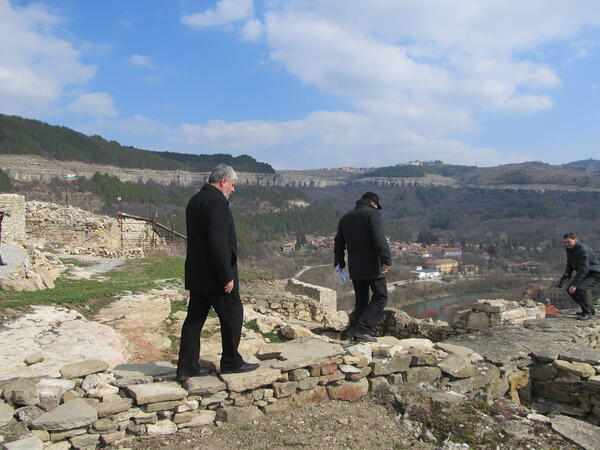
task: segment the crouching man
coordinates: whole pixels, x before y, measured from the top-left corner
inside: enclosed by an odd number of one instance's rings
[[[589,320],[595,315],[596,311],[592,304],[591,293],[591,288],[600,284],[600,262],[592,248],[578,241],[578,237],[573,233],[566,233],[563,237],[567,255],[567,263],[565,271],[562,275],[559,284],[560,287],[570,280],[567,291],[570,296],[580,307],[581,311],[577,313],[577,320]],[[577,274],[571,279],[574,270]]]

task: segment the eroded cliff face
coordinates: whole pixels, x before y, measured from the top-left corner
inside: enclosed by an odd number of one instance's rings
[[[194,172],[169,170],[130,169],[98,164],[86,164],[75,161],[65,161],[51,160],[31,155],[0,155],[0,166],[13,180],[26,182],[37,181],[47,183],[57,178],[61,179],[67,174],[74,174],[89,177],[93,176],[96,172],[109,174],[118,177],[121,181],[138,182],[152,181],[163,184],[177,183],[183,186],[196,185],[207,181],[209,172]],[[337,169],[318,169],[316,170],[292,170],[280,171],[274,174],[243,172],[238,173],[240,184],[270,186],[309,187],[324,187],[347,184],[353,182],[360,169],[351,170]],[[418,184],[423,185],[433,185],[456,186],[460,183],[455,179],[433,174],[419,178],[385,178],[379,177],[361,178],[359,182],[365,182],[377,185],[393,185],[397,186]]]

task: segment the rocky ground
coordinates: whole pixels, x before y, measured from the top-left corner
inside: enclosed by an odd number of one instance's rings
[[[286,410],[265,416],[251,424],[242,425],[226,424],[188,431],[169,436],[136,438],[122,444],[134,450],[149,450],[186,448],[227,449],[236,448],[259,449],[309,448],[314,449],[399,449],[406,448],[459,450],[471,448],[508,449],[522,448],[539,449],[571,449],[580,448],[553,431],[549,423],[540,422],[541,418],[534,416],[528,420],[528,409],[503,402],[490,406],[475,402],[468,402],[461,405],[436,401],[432,402],[426,391],[400,391],[393,392],[385,390],[367,396],[356,402],[331,401],[317,404],[295,405]]]

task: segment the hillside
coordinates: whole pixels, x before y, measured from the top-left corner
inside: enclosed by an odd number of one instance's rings
[[[115,141],[108,141],[99,136],[88,136],[63,126],[54,126],[35,120],[0,114],[0,154],[34,155],[62,161],[78,161],[83,163],[102,164],[125,168],[168,170],[183,170],[195,172],[206,172],[219,163],[225,163],[242,172],[275,173],[269,164],[258,162],[247,154],[236,157],[226,154],[197,155],[169,152],[156,152],[122,145]]]

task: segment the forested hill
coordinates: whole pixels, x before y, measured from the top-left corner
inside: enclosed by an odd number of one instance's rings
[[[108,141],[99,136],[87,136],[66,127],[49,125],[40,121],[0,114],[0,154],[30,154],[52,159],[109,165],[126,168],[132,168],[166,170],[183,170],[201,172],[208,171],[218,163],[229,164],[237,170],[244,172],[275,173],[274,169],[269,164],[259,162],[246,154],[236,157],[226,154],[196,155],[171,152],[155,152],[122,145],[115,141]]]

